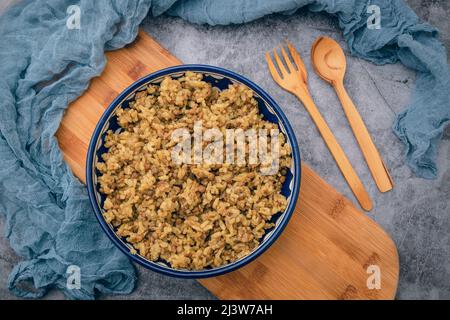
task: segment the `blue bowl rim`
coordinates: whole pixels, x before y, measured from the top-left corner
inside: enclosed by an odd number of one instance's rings
[[[282,233],[289,221],[294,211],[299,195],[301,176],[301,161],[299,148],[295,134],[291,126],[282,110],[274,100],[260,87],[249,79],[234,72],[220,67],[200,64],[185,64],[166,68],[155,72],[143,77],[136,81],[120,93],[111,103],[104,112],[96,126],[89,144],[86,163],[86,181],[90,203],[94,210],[95,215],[103,230],[115,245],[128,257],[133,261],[153,271],[166,275],[179,278],[198,279],[222,275],[235,270],[249,263],[255,259],[268,249]],[[294,162],[293,188],[291,192],[292,199],[287,207],[279,225],[267,241],[266,241],[250,254],[237,261],[217,268],[194,271],[171,269],[166,268],[147,260],[136,254],[131,253],[128,247],[123,244],[119,237],[108,225],[104,219],[95,195],[95,189],[93,184],[92,167],[96,144],[105,123],[109,118],[110,114],[116,109],[125,98],[135,90],[154,79],[167,75],[187,71],[211,73],[216,73],[246,85],[270,105],[284,125],[292,150],[292,158]]]

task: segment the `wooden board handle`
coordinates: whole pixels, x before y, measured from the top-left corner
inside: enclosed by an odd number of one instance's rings
[[[332,83],[340,100],[345,113],[353,132],[363,154],[375,182],[381,192],[387,192],[393,188],[393,183],[388,171],[371,137],[360,115],[348,94],[346,91],[342,82],[338,81]]]
[[[364,210],[369,211],[373,208],[372,201],[365,188],[352,166],[345,153],[337,141],[334,135],[318,110],[309,94],[306,93],[300,90],[293,92],[302,102],[316,125],[326,144],[353,193]]]

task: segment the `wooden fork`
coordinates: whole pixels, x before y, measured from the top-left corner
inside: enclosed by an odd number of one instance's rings
[[[288,48],[292,57],[293,63],[281,44],[280,49],[285,65],[284,65],[275,48],[273,54],[280,73],[277,70],[269,52],[266,53],[266,58],[271,75],[277,84],[282,88],[296,96],[302,102],[318,129],[337,164],[353,193],[364,210],[369,211],[373,208],[372,202],[364,186],[356,173],[347,157],[324,119],[315,105],[309,92],[307,82],[307,70],[299,54],[289,41],[287,44]]]

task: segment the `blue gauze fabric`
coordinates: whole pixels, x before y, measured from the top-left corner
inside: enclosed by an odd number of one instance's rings
[[[400,62],[417,71],[417,85],[409,105],[397,118],[393,130],[406,145],[408,165],[421,177],[432,178],[436,176],[435,158],[439,139],[450,118],[450,82],[445,50],[437,38],[437,31],[429,25],[420,23],[414,13],[401,1],[378,0],[369,2],[381,6],[381,30],[369,30],[366,26],[368,0],[276,0],[219,1],[207,0],[127,0],[37,0],[21,2],[0,17],[0,186],[0,214],[6,216],[5,233],[12,247],[24,260],[14,267],[8,280],[9,289],[21,297],[40,297],[53,287],[61,289],[67,297],[75,299],[92,299],[97,293],[114,294],[125,294],[132,291],[136,281],[135,272],[129,260],[115,248],[100,229],[90,206],[85,188],[73,175],[64,161],[54,136],[67,105],[82,94],[92,78],[101,74],[105,64],[104,51],[118,49],[133,41],[137,34],[139,24],[148,14],[155,16],[166,13],[197,23],[219,24],[244,23],[272,13],[292,13],[304,6],[313,11],[325,11],[336,16],[351,51],[355,55],[379,64]],[[81,10],[81,30],[69,30],[66,26],[68,6],[76,4]],[[71,265],[79,266],[81,273],[81,289],[68,289],[66,285],[68,277],[67,268]]]

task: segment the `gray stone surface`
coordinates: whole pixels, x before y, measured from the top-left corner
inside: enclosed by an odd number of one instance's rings
[[[339,41],[348,53],[340,31],[332,18],[326,15],[301,12],[291,17],[279,16],[268,17],[243,26],[212,27],[192,25],[175,18],[147,19],[144,24],[145,30],[185,63],[204,63],[228,68],[246,76],[262,86],[280,105],[292,123],[300,145],[303,160],[340,192],[356,202],[320,136],[302,105],[293,97],[276,86],[268,73],[263,57],[264,52],[274,47],[285,38],[289,38],[301,53],[309,71],[311,92],[319,108],[342,145],[374,200],[375,209],[368,215],[384,227],[394,240],[398,248],[401,268],[397,299],[409,299],[450,298],[450,217],[449,210],[450,182],[450,135],[447,131],[439,150],[438,162],[440,170],[438,180],[428,181],[415,177],[404,163],[403,146],[393,134],[391,127],[395,114],[404,107],[414,86],[414,73],[400,65],[376,66],[360,59],[348,57],[348,66],[345,84],[368,127],[393,177],[395,184],[394,190],[385,194],[379,193],[373,181],[353,136],[338,100],[332,89],[311,70],[309,53],[312,42],[318,35],[328,35]],[[134,293],[120,298],[127,299],[214,298],[210,293],[195,281],[172,279],[138,267],[139,283]],[[448,49],[450,45],[450,25],[448,21],[450,6],[448,1],[410,0],[409,2],[420,16],[436,25],[443,31],[441,36]],[[0,238],[0,299],[13,299],[6,286],[7,277],[14,264],[19,261],[4,238]],[[45,298],[52,299],[62,299],[61,293],[54,291]],[[0,230],[4,221],[0,218]]]

